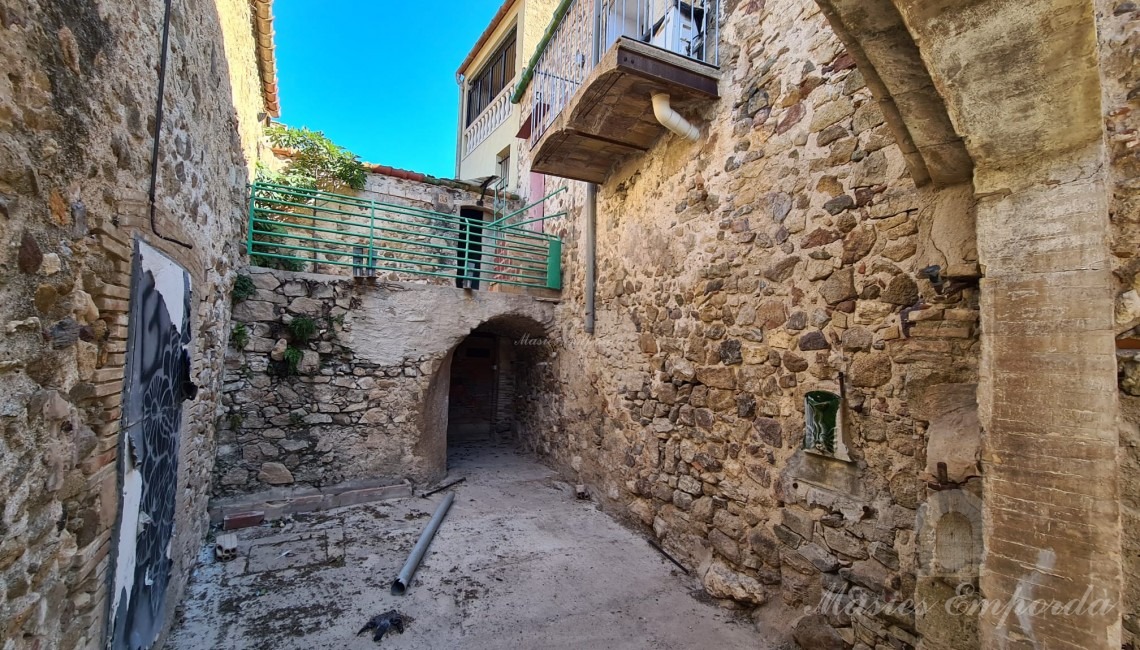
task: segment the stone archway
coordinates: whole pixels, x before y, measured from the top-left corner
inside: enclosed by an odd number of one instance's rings
[[[497,439],[515,434],[513,414],[517,396],[514,365],[521,362],[519,348],[526,348],[528,342],[546,340],[552,319],[550,304],[515,295],[533,306],[528,309],[513,309],[491,315],[480,322],[453,330],[449,334],[445,350],[435,363],[420,406],[420,429],[414,452],[420,463],[429,468],[432,481],[446,475],[449,432],[453,410],[453,390],[456,378],[455,371],[474,367],[467,359],[457,357],[471,348],[470,341],[480,339],[493,341],[493,345],[477,346],[479,350],[488,349],[494,356],[487,359],[498,366],[491,376],[492,386],[470,392],[469,398],[477,400],[488,398],[493,400],[486,424],[490,436]]]
[[[1080,0],[975,0],[955,3],[908,0],[816,0],[860,68],[902,147],[916,183],[943,186],[969,181],[977,202],[977,239],[981,266],[982,356],[978,401],[984,436],[984,554],[979,583],[985,598],[1006,602],[1032,583],[1035,596],[1058,602],[1078,601],[1091,585],[1097,597],[1117,605],[1109,611],[1093,608],[1071,616],[1028,615],[1001,620],[1001,609],[983,613],[979,626],[981,647],[1004,647],[1013,638],[1031,639],[1046,646],[1120,648],[1121,529],[1119,524],[1117,402],[1113,314],[1115,285],[1111,275],[1107,172],[1094,3]],[[1055,558],[1045,572],[1041,568],[1041,557]]]

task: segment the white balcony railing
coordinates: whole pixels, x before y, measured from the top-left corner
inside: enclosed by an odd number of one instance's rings
[[[510,102],[517,80],[512,80],[491,102],[465,130],[463,136],[463,157],[465,158],[469,155],[506,121],[515,106]]]

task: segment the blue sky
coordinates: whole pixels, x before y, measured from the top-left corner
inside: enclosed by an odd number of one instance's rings
[[[408,169],[446,178],[454,176],[455,141],[458,101],[455,71],[501,4],[501,0],[424,0],[414,1],[372,0],[278,0],[274,2],[276,54],[283,123],[319,130],[366,161]]]

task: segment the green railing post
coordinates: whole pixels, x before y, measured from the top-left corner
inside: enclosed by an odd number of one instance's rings
[[[375,213],[375,202],[370,200],[370,222],[369,227],[368,264],[368,272],[366,277],[373,277],[375,274],[374,247]]]
[[[547,270],[547,289],[560,290],[561,286],[560,259],[561,261],[561,241],[558,239],[550,239],[548,245]]]
[[[250,258],[250,263],[252,264],[253,247],[254,243],[255,211],[255,199],[258,185],[252,184],[250,191],[249,214],[249,221],[247,231],[247,254]]]

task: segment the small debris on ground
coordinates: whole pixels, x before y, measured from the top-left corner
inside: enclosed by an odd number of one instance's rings
[[[421,493],[421,498],[426,498],[451,487],[466,481],[466,477],[463,477],[448,483],[444,484],[425,492]]]
[[[372,618],[358,631],[357,636],[369,630],[373,630],[373,640],[379,642],[389,630],[394,629],[398,633],[402,634],[404,630],[405,617],[396,610],[390,610]]]
[[[217,536],[215,543],[215,553],[217,560],[224,562],[235,559],[238,555],[238,551],[237,547],[238,541],[236,534],[229,533]]]

